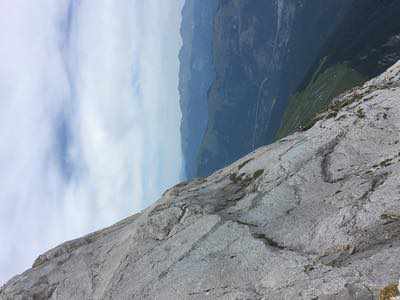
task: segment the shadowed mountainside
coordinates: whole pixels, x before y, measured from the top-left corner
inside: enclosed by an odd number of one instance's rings
[[[333,98],[344,91],[380,73],[400,58],[400,23],[397,17],[400,13],[400,2],[393,0],[330,0],[326,1],[314,0],[291,1],[287,0],[217,0],[217,6],[202,15],[201,24],[207,24],[207,30],[192,30],[192,35],[208,47],[192,46],[192,39],[183,37],[184,48],[197,49],[196,54],[192,53],[191,60],[202,59],[207,62],[201,81],[191,76],[189,84],[181,83],[181,101],[184,105],[183,114],[189,121],[182,123],[182,135],[187,177],[205,176],[237,159],[262,145],[268,144],[278,137],[282,137],[308,125],[316,114],[325,109]],[[198,72],[193,64],[184,63],[181,79]],[[199,1],[192,12],[197,16],[209,4]],[[182,28],[192,28],[185,18],[182,24]]]
[[[184,170],[187,178],[192,178],[196,176],[195,169],[198,149],[202,141],[202,138],[207,126],[208,115],[207,114],[207,99],[208,91],[214,79],[215,75],[212,59],[212,50],[213,23],[212,21],[216,11],[218,1],[214,0],[186,0],[182,12],[182,18],[181,35],[183,40],[183,44],[179,56],[180,62],[179,81],[180,103],[182,114],[181,129],[182,145],[182,149],[184,157]]]

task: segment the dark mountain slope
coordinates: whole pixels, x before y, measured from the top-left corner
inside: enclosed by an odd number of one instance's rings
[[[191,131],[191,126],[187,126],[183,136],[184,143],[192,146],[190,159],[186,159],[187,169],[191,170],[188,177],[207,175],[244,155],[259,146],[270,143],[278,136],[284,136],[300,127],[304,127],[317,112],[323,110],[332,98],[341,92],[376,75],[400,57],[398,49],[398,35],[400,31],[400,2],[393,0],[329,0],[325,1],[315,0],[274,0],[270,1],[256,0],[218,0],[216,10],[207,24],[213,24],[212,37],[212,51],[208,50],[208,55],[212,54],[214,71],[212,84],[208,92],[206,104],[198,98],[190,96],[198,89],[194,79],[192,84],[193,90],[185,95],[187,107],[193,106],[200,111],[207,108],[207,126],[195,131]],[[207,36],[203,36],[204,41],[209,41]]]
[[[400,55],[400,3],[396,1],[355,1],[340,25],[326,42],[322,52],[316,56],[316,62],[309,72],[300,88],[290,98],[281,127],[277,134],[278,139],[301,127],[306,127],[317,113],[325,109],[332,99],[344,91],[380,73],[399,59]]]
[[[179,83],[180,99],[180,103],[182,114],[181,130],[182,140],[182,150],[185,158],[184,165],[185,172],[187,177],[191,178],[195,176],[197,152],[202,140],[203,135],[207,125],[208,116],[207,113],[207,93],[215,77],[215,73],[212,61],[212,54],[213,20],[217,6],[217,1],[213,0],[186,0],[182,13],[182,18],[181,35],[184,42],[179,55],[180,61]]]

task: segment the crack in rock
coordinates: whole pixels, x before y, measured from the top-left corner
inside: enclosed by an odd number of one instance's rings
[[[320,148],[317,153],[318,155],[322,156],[321,164],[320,165],[322,178],[324,182],[334,184],[332,183],[336,183],[342,179],[338,178],[334,178],[334,177],[330,170],[331,160],[331,155],[334,153],[335,149],[339,144],[346,134],[343,130],[341,133],[337,135],[334,139]]]

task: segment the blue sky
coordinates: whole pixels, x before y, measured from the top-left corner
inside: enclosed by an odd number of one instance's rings
[[[181,41],[179,34],[180,16],[183,0],[162,1],[158,0],[36,0],[0,0],[0,181],[0,283],[29,267],[35,257],[56,244],[110,224],[145,207],[157,199],[162,191],[180,180],[182,165],[179,125],[181,117],[177,87],[179,66],[178,57]]]

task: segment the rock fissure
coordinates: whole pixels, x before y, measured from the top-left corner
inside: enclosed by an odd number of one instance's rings
[[[333,184],[338,182],[339,181],[344,179],[342,178],[334,178],[334,177],[330,170],[331,160],[331,155],[334,153],[335,149],[339,144],[341,140],[345,137],[346,133],[347,132],[343,131],[341,133],[336,136],[333,140],[326,144],[318,150],[318,155],[322,157],[321,162],[321,174],[324,181],[324,182]]]
[[[191,252],[193,251],[204,241],[212,234],[216,231],[217,231],[219,227],[223,225],[224,223],[223,221],[219,221],[205,234],[192,245],[188,251],[187,251],[182,255],[171,265],[165,270],[160,273],[159,272],[158,279],[161,280],[167,276],[170,271],[175,265],[183,260],[190,255]]]

